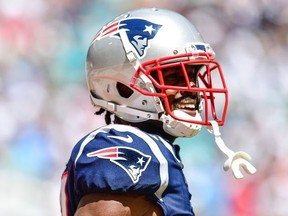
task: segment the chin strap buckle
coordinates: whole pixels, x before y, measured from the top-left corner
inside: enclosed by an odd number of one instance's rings
[[[241,151],[235,152],[228,148],[225,144],[221,137],[221,133],[220,132],[218,123],[215,121],[210,121],[211,125],[207,127],[208,132],[214,135],[215,139],[215,141],[218,147],[228,158],[225,162],[223,166],[223,170],[228,171],[231,167],[234,176],[236,179],[240,179],[244,177],[240,170],[241,166],[247,173],[252,174],[256,173],[256,168],[250,163],[252,159],[250,155],[243,151]]]

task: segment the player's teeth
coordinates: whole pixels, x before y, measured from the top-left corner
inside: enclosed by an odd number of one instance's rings
[[[193,104],[188,104],[190,105],[186,105],[186,107],[191,108],[195,108],[195,105]]]
[[[193,104],[184,104],[186,105],[182,104],[178,104],[177,107],[177,108],[181,108],[182,109],[187,108],[194,109],[195,107],[195,105]]]

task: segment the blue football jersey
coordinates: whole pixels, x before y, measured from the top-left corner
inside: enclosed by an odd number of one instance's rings
[[[112,192],[135,193],[146,196],[161,206],[165,215],[170,216],[175,215],[188,216],[194,216],[193,210],[190,203],[191,196],[182,170],[182,164],[179,158],[177,158],[173,145],[169,143],[159,136],[146,133],[134,127],[124,125],[112,124],[100,128],[92,132],[80,140],[76,145],[72,151],[71,156],[62,175],[61,190],[61,210],[63,216],[72,216],[76,212],[78,203],[85,194],[101,192]]]

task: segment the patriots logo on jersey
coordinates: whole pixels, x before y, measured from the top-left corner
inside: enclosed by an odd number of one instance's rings
[[[129,176],[133,182],[133,183],[137,183],[142,174],[146,169],[151,159],[151,155],[146,155],[141,152],[140,151],[133,148],[127,147],[121,146],[123,147],[110,147],[91,152],[86,155],[89,157],[97,157],[103,159],[108,159],[112,162],[121,167]]]
[[[109,24],[106,26],[96,35],[94,40],[100,40],[108,36],[121,38],[120,37],[120,31],[121,31],[125,32],[130,43],[134,49],[138,54],[140,58],[146,55],[146,48],[149,47],[149,40],[153,39],[162,25],[157,24],[143,19],[124,19],[126,20],[119,21]]]

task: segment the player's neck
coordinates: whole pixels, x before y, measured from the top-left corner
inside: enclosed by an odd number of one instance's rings
[[[159,121],[153,120],[149,120],[142,122],[135,123],[126,121],[116,116],[115,117],[114,123],[118,124],[131,125],[131,126],[139,128],[141,130],[151,134],[155,134],[158,135],[167,140],[171,143],[173,143],[176,138],[176,137],[173,136],[166,133],[163,129],[163,123]]]

